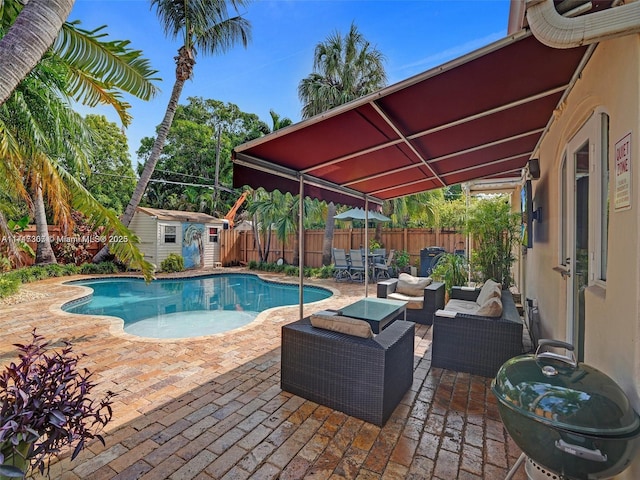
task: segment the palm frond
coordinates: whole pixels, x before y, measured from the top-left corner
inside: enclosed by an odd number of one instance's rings
[[[106,41],[107,33],[103,32],[106,26],[102,26],[90,31],[79,28],[80,21],[72,21],[64,24],[56,41],[53,46],[53,50],[58,55],[71,67],[70,75],[82,70],[87,76],[93,76],[109,89],[117,88],[144,100],[152,98],[157,92],[157,87],[151,82],[161,80],[154,76],[158,71],[151,68],[148,60],[142,57],[142,51],[129,49],[129,41],[116,40]],[[79,101],[94,98],[88,92],[93,85],[72,79],[74,98]]]
[[[152,264],[145,260],[138,247],[139,239],[134,233],[122,224],[114,212],[100,204],[85,188],[77,179],[58,164],[54,163],[60,176],[64,181],[68,188],[72,198],[72,206],[83,213],[87,218],[88,223],[96,227],[101,226],[105,228],[104,235],[109,246],[109,250],[122,262],[141,271],[147,281],[151,280],[154,275],[154,269]],[[114,239],[124,241],[109,241]]]

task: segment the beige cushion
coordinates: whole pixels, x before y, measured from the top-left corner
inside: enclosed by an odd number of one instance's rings
[[[315,327],[364,338],[373,338],[373,333],[371,327],[366,321],[338,315],[334,315],[328,316],[315,314],[310,317],[311,324]]]
[[[395,293],[388,294],[387,298],[395,300],[405,301],[407,302],[406,309],[422,309],[424,304],[424,295],[420,296],[409,296],[404,294],[393,292]]]
[[[485,281],[484,285],[482,287],[476,300],[476,303],[481,306],[485,304],[488,299],[495,297],[501,298],[501,285],[490,279]]]
[[[431,277],[413,277],[412,275],[405,273],[401,273],[398,278],[396,289],[396,292],[402,294],[409,296],[423,296],[425,288],[432,283]]]
[[[445,308],[447,311],[451,311],[456,312],[468,314],[475,314],[479,307],[479,306],[476,302],[457,299],[450,299],[447,303]]]
[[[502,315],[502,303],[500,297],[492,297],[479,307],[475,314],[481,316],[494,317],[498,317]]]

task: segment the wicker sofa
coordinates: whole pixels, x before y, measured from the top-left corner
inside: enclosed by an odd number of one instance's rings
[[[494,377],[501,365],[510,358],[523,353],[523,324],[510,291],[502,289],[500,297],[503,312],[497,317],[478,315],[471,313],[450,312],[445,309],[437,311],[434,315],[432,353],[432,366],[489,377]],[[470,290],[454,286],[449,301],[475,302],[481,289]]]
[[[397,320],[379,334],[369,339],[315,327],[311,325],[311,318],[307,317],[282,327],[281,389],[379,426],[383,426],[413,382],[413,364],[415,323]]]
[[[445,287],[444,283],[438,282],[434,282],[429,279],[428,284],[421,290],[422,295],[417,295],[409,290],[405,292],[402,288],[403,282],[410,282],[422,280],[426,280],[428,277],[412,277],[407,274],[400,274],[399,278],[394,278],[383,281],[377,282],[377,298],[386,298],[407,301],[406,320],[422,324],[431,325],[433,320],[433,315],[436,310],[444,308],[445,304]]]

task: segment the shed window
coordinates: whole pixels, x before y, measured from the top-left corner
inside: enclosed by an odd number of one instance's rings
[[[164,226],[164,243],[176,243],[176,226]]]
[[[214,227],[209,227],[209,242],[212,243],[218,243],[218,228]]]

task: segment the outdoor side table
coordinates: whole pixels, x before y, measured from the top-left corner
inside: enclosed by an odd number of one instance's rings
[[[365,298],[345,307],[340,310],[341,315],[367,321],[371,326],[373,333],[378,334],[387,326],[402,314],[405,321],[406,319],[406,306],[407,302],[395,300],[375,298]]]

